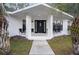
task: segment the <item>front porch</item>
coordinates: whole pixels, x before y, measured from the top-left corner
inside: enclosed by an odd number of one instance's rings
[[[26,32],[24,32],[26,34],[20,33],[20,35],[27,37],[28,39],[30,39],[30,40],[37,40],[38,39],[38,40],[48,40],[57,36],[61,36],[61,35],[68,35],[68,33],[67,33],[68,31],[67,30],[68,29],[68,26],[67,25],[68,25],[68,20],[57,20],[53,17],[53,15],[50,15],[51,16],[45,17],[45,18],[42,18],[42,16],[41,17],[36,17],[35,18],[31,16],[26,16],[26,23],[25,26],[26,26]],[[61,25],[57,27],[57,23],[58,25]],[[47,19],[45,20],[45,19]],[[58,28],[59,27],[59,28]]]
[[[36,39],[41,40],[39,39],[43,40],[41,39],[45,40],[51,38],[49,37],[53,37],[53,30],[52,32],[53,26],[52,27],[53,20],[53,16],[52,15],[49,17],[50,16],[46,17],[40,16],[40,17],[26,16],[26,29],[27,27],[26,32],[27,38],[33,40],[38,40]]]

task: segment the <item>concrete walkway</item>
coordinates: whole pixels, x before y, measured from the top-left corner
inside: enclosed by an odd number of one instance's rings
[[[54,53],[50,47],[47,41],[45,40],[34,40],[32,46],[31,50],[30,51],[29,55],[54,55]]]

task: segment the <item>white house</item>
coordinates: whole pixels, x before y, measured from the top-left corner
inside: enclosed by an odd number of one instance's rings
[[[72,20],[73,18],[73,16],[68,14],[68,13],[62,11],[58,9],[53,7],[49,4],[34,4],[30,5],[26,7],[19,9],[15,11],[9,12],[8,10],[7,13],[9,15],[5,16],[9,23],[8,32],[9,30],[9,35],[12,36],[18,35],[23,36],[29,39],[30,40],[47,40],[57,36],[66,35],[68,35],[68,21]]]

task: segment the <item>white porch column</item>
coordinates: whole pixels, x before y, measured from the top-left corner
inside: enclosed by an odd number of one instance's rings
[[[66,35],[68,34],[68,20],[63,20],[63,34]]]
[[[50,15],[49,21],[50,19],[49,24],[49,28],[48,26],[49,33],[49,35],[48,33],[49,37],[53,37],[53,15]]]
[[[26,35],[28,38],[31,37],[31,17],[27,15],[26,18]]]

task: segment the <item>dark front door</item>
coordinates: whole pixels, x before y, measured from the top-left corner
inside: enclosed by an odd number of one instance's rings
[[[35,33],[46,33],[46,20],[35,20]]]

